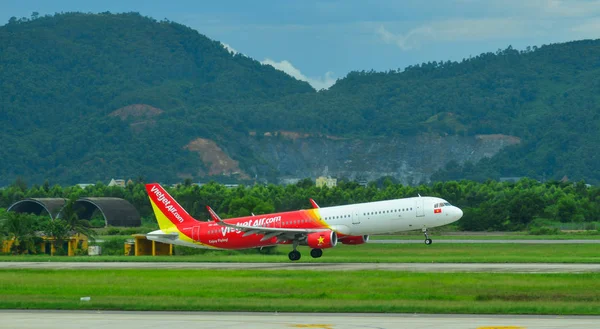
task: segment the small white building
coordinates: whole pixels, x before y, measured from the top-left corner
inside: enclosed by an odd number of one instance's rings
[[[337,179],[334,178],[321,176],[316,179],[316,185],[317,187],[321,187],[325,186],[329,188],[336,187],[337,185]]]
[[[116,179],[112,178],[108,185],[109,187],[116,186],[124,188],[125,186],[125,180],[123,179]]]

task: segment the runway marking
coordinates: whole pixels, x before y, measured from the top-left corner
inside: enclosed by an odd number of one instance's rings
[[[525,327],[515,326],[487,326],[483,327],[479,327],[476,329],[526,329]]]

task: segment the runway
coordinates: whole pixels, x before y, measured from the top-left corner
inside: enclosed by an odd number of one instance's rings
[[[228,328],[233,329],[318,328],[325,329],[348,328],[352,329],[365,328],[393,328],[414,329],[433,328],[460,329],[525,328],[529,329],[596,328],[600,322],[600,317],[592,316],[530,316],[450,315],[400,314],[355,314],[291,313],[245,313],[185,312],[128,312],[94,311],[46,311],[30,310],[18,311],[0,311],[0,328],[23,329],[60,329],[89,328],[93,329],[106,328],[150,329],[155,328]]]
[[[302,270],[335,271],[378,270],[413,272],[446,273],[488,273],[493,272],[502,273],[600,273],[600,264],[559,264],[529,263],[409,263],[283,263],[242,263],[158,262],[0,262],[0,269],[54,269],[58,270],[109,269],[185,269],[208,270],[233,270],[237,269],[252,270]]]
[[[433,236],[433,243],[436,244],[600,244],[600,240],[586,240],[582,239],[574,240],[510,240],[502,239],[504,240],[482,239],[454,239],[450,240],[436,239]],[[375,239],[370,239],[367,243],[384,244],[423,244],[425,240],[387,239],[388,240],[383,239],[379,240]]]

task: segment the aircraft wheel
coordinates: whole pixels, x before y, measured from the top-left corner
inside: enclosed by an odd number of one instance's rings
[[[428,238],[425,240],[425,244],[427,245],[431,245],[432,244],[432,240]]]
[[[312,249],[310,253],[313,258],[319,258],[321,257],[323,253],[322,249],[314,248],[316,249]]]
[[[299,251],[293,250],[288,255],[289,259],[292,261],[296,261],[300,259],[301,257],[301,255]]]

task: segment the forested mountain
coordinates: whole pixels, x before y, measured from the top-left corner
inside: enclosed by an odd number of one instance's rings
[[[585,40],[518,51],[510,47],[493,53],[487,53],[459,62],[433,62],[409,67],[401,71],[377,72],[352,72],[329,89],[309,98],[313,101],[299,101],[310,96],[289,96],[275,105],[284,104],[289,111],[312,120],[310,128],[301,122],[287,121],[288,129],[311,129],[335,134],[371,136],[375,135],[394,136],[409,136],[424,132],[446,135],[504,134],[520,138],[520,143],[474,165],[468,163],[464,167],[453,162],[443,171],[433,176],[433,180],[498,178],[502,176],[527,176],[539,179],[560,179],[564,176],[574,179],[585,179],[595,183],[600,182],[600,158],[596,151],[600,146],[600,40]],[[264,126],[271,126],[275,123],[263,121]]]
[[[386,72],[351,72],[328,90],[316,92],[308,84],[242,55],[229,53],[222,45],[185,26],[167,21],[158,21],[135,14],[95,14],[69,13],[29,19],[12,19],[0,29],[0,187],[20,176],[31,182],[75,183],[142,176],[149,180],[172,182],[188,178],[274,179],[282,175],[301,177],[309,172],[280,164],[305,162],[310,168],[315,157],[331,176],[370,169],[373,175],[396,175],[404,165],[403,177],[414,174],[416,167],[443,168],[432,179],[496,179],[502,176],[528,176],[538,179],[584,179],[595,184],[600,181],[600,158],[594,150],[600,149],[600,40],[585,40],[518,51],[510,47],[457,62],[432,62]],[[421,147],[426,156],[409,148],[394,154],[402,146],[394,141],[416,141],[426,134],[428,142]],[[480,149],[474,158],[467,155],[478,151],[477,142],[503,136],[494,150]],[[357,159],[355,149],[371,149],[377,144],[379,154],[366,153]],[[405,164],[407,157],[427,157],[413,164]],[[342,150],[328,159],[329,150]],[[377,168],[384,157],[386,168]]]
[[[163,180],[174,180],[181,168],[204,166],[198,156],[182,148],[195,136],[216,138],[215,134],[226,139],[239,124],[238,113],[227,113],[217,104],[238,103],[258,103],[275,100],[284,95],[315,92],[306,82],[297,81],[284,73],[244,56],[231,54],[220,44],[183,25],[165,21],[160,22],[135,14],[97,14],[68,13],[33,19],[14,19],[0,28],[0,106],[1,112],[0,187],[19,175],[29,181],[39,181],[48,178],[52,181],[85,182],[112,177],[143,175]],[[148,104],[152,106],[134,106],[133,110],[114,111],[135,104]]]

